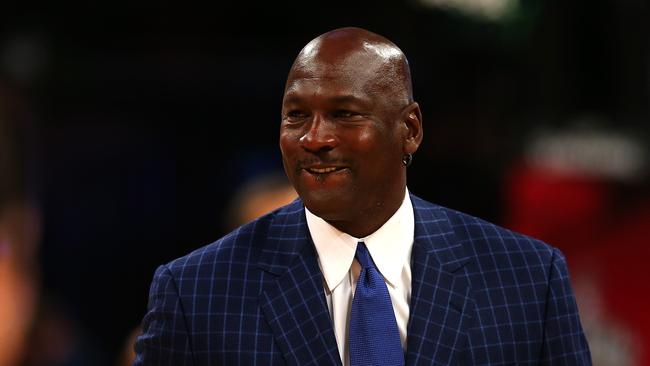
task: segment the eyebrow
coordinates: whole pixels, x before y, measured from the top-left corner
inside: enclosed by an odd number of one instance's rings
[[[332,98],[332,101],[336,103],[363,103],[363,101],[359,98],[352,95],[342,95],[344,96],[339,96]]]
[[[363,100],[353,95],[342,95],[336,96],[328,99],[328,101],[335,103],[358,103],[365,104]],[[303,99],[302,97],[295,95],[290,95],[284,98],[284,103],[300,103]]]

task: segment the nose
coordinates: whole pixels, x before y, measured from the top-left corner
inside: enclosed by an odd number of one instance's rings
[[[338,145],[338,139],[335,133],[333,124],[321,116],[315,115],[311,123],[308,128],[300,139],[300,145],[307,151],[316,153],[333,150]]]

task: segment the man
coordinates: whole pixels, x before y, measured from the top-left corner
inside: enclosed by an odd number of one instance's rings
[[[143,320],[143,333],[136,342],[137,365],[337,365],[342,364],[409,365],[589,365],[590,359],[563,258],[558,249],[460,213],[428,203],[406,191],[406,169],[423,138],[420,109],[413,99],[408,62],[399,48],[383,37],[358,28],[341,28],[319,36],[304,47],[290,70],[283,99],[280,144],[286,173],[301,199],[241,227],[212,244],[157,269],[151,289],[148,313]]]

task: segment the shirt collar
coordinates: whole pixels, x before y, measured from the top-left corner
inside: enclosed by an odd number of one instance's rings
[[[399,283],[402,271],[412,247],[414,234],[414,217],[412,204],[407,189],[402,204],[394,214],[378,230],[364,238],[356,238],[337,229],[305,208],[307,224],[318,254],[319,264],[329,291],[333,291],[348,274],[359,241],[364,241],[377,268],[391,286],[396,287]]]

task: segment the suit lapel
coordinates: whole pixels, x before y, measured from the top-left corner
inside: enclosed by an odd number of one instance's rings
[[[261,269],[270,274],[269,280],[265,281],[264,290],[260,296],[261,308],[280,348],[288,364],[293,365],[340,365],[340,359],[331,320],[325,299],[322,275],[318,265],[315,251],[307,227],[302,202],[298,200],[284,210],[277,213],[269,228],[269,236],[260,258],[259,265]]]
[[[469,260],[462,247],[455,238],[449,221],[445,213],[440,207],[429,204],[412,195],[415,217],[415,234],[411,260],[412,276],[412,288],[409,323],[407,330],[407,365],[448,365],[457,363],[457,351],[464,346],[467,336],[467,330],[472,319],[474,310],[474,303],[467,278],[460,270]]]

